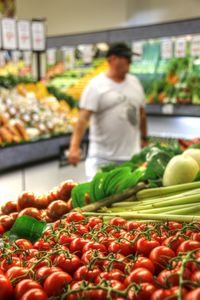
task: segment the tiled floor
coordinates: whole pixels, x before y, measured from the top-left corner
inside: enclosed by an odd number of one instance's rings
[[[17,199],[18,195],[24,190],[31,191],[39,194],[46,192],[50,190],[54,187],[60,184],[63,180],[71,179],[78,182],[82,182],[86,181],[84,166],[84,162],[80,163],[78,167],[68,166],[60,168],[59,167],[58,161],[54,161],[47,163],[45,163],[14,172],[9,173],[0,176],[0,205],[6,201],[11,200]]]

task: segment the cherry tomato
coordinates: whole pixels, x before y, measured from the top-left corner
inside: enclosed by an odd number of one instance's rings
[[[191,251],[197,249],[199,249],[200,251],[200,242],[191,240],[187,240],[183,242],[179,245],[179,246],[177,250],[177,254],[178,256],[179,252],[186,252]]]
[[[41,251],[50,250],[52,247],[50,243],[48,242],[43,241],[45,240],[37,240],[33,245],[34,249],[36,249]]]
[[[72,222],[79,222],[84,220],[85,218],[81,213],[77,212],[70,212],[67,216],[67,220],[69,223]]]
[[[126,220],[124,218],[120,217],[114,217],[116,218],[112,218],[109,222],[110,225],[113,226],[124,226],[126,224]]]
[[[158,289],[154,291],[150,299],[153,300],[163,300],[167,299],[168,296],[169,298],[169,294],[168,290],[162,289]]]
[[[89,230],[90,228],[90,230],[94,228],[97,224],[102,224],[102,222],[103,222],[101,218],[97,217],[91,217],[88,219],[88,223],[87,226]]]
[[[121,271],[117,269],[112,269],[111,271],[107,271],[101,272],[97,278],[96,277],[95,283],[97,283],[97,284],[103,280],[110,281],[111,279],[121,281],[119,282],[124,282],[125,276],[125,274]]]
[[[85,280],[91,282],[93,282],[96,278],[101,272],[100,268],[96,266],[92,267],[94,268],[89,269],[88,266],[82,266],[80,267],[75,271],[74,276],[73,276],[75,280],[79,281],[80,280]]]
[[[45,279],[44,286],[44,290],[48,295],[49,296],[57,296],[61,295],[66,285],[70,283],[72,281],[72,277],[67,273],[63,272],[56,272],[51,274]]]
[[[0,300],[4,300],[9,299],[13,296],[13,288],[11,283],[9,279],[5,276],[1,274],[0,275]]]
[[[24,250],[28,250],[33,248],[33,247],[32,243],[28,240],[24,239],[19,239],[15,241],[15,245],[17,245],[20,249]]]
[[[144,255],[144,256],[148,256],[150,254],[151,250],[159,246],[160,246],[159,242],[155,240],[151,239],[152,240],[148,240],[144,238],[139,238],[136,244],[136,248],[138,253]]]
[[[23,295],[24,294],[28,291],[32,289],[38,288],[36,289],[42,289],[42,286],[37,282],[31,279],[25,279],[21,281],[16,285],[15,290],[15,295],[16,299],[20,299]]]
[[[28,291],[24,294],[23,295],[20,299],[21,300],[48,300],[48,297],[46,293],[42,290],[37,288],[34,288]]]
[[[70,274],[71,275],[73,275],[76,270],[80,267],[82,263],[79,257],[76,254],[70,255],[61,254],[57,256],[54,261],[54,265],[61,268],[64,271]]]
[[[186,240],[182,237],[171,236],[167,238],[163,241],[162,245],[165,246],[169,247],[170,248],[174,251],[176,252],[180,244]]]
[[[19,258],[15,256],[9,256],[11,257],[7,257],[7,258],[2,260],[0,264],[0,267],[3,272],[5,272],[9,269],[14,266],[20,266],[21,264],[20,258]]]
[[[155,268],[153,264],[149,258],[141,256],[139,256],[135,262],[131,262],[131,263],[127,265],[126,270],[129,273],[133,270],[141,267],[144,268],[148,269],[153,275],[155,271]]]
[[[38,268],[36,271],[36,276],[37,280],[41,281],[42,282],[51,274],[55,272],[59,272],[61,271],[62,273],[62,269],[57,267],[54,267],[45,266]]]
[[[7,277],[11,280],[15,280],[15,283],[19,282],[20,280],[29,278],[28,269],[23,267],[14,266],[10,268],[9,268],[6,273],[6,277]]]
[[[143,283],[140,284],[140,286],[139,290],[131,289],[129,289],[128,294],[128,300],[150,300],[152,295],[156,289],[154,285],[152,284],[143,282]]]
[[[117,294],[116,291],[121,291],[125,290],[125,285],[119,281],[117,280],[111,279],[109,282],[109,287],[110,287],[114,290],[111,293],[111,299],[115,299],[117,298]],[[91,299],[100,300],[108,299],[108,292],[102,289],[98,289],[97,287],[97,289],[92,291],[92,295]]]
[[[72,241],[76,238],[77,238],[77,235],[73,234],[67,235],[64,233],[62,233],[59,238],[59,244],[64,245],[65,245],[69,246]],[[74,252],[76,251],[71,251]]]
[[[198,288],[197,288],[192,291],[191,291],[186,295],[185,300],[199,300],[200,298],[200,287]]]
[[[160,271],[165,268],[171,258],[175,257],[175,254],[173,250],[168,247],[164,246],[159,246],[155,248],[150,252],[149,259],[151,260],[155,267],[156,271]]]
[[[182,228],[182,224],[179,223],[174,221],[170,221],[169,220],[168,225],[169,230],[178,230]]]
[[[152,283],[153,281],[153,276],[151,272],[148,269],[144,268],[138,268],[134,270],[133,270],[125,280],[124,283],[127,287],[130,283],[134,282],[137,283],[145,282]]]
[[[87,251],[82,255],[81,260],[83,263],[89,264],[93,260],[95,265],[100,265],[100,266],[104,264],[105,262],[106,261],[101,259],[105,257],[105,255],[101,252],[99,252],[95,250],[89,250]]]
[[[132,253],[131,248],[131,243],[126,241],[122,241],[118,242],[117,241],[113,241],[109,246],[108,248],[108,252],[111,253],[119,253],[124,255],[127,256]]]
[[[85,244],[82,250],[82,254],[83,253],[91,249],[95,249],[100,251],[104,253],[108,252],[107,251],[106,247],[104,245],[97,242],[90,241],[92,242],[87,242],[89,243]]]
[[[131,231],[138,228],[139,226],[140,225],[136,222],[132,221],[130,221],[126,222],[126,224],[124,226],[127,231]]]

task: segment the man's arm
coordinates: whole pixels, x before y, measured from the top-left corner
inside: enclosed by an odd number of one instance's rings
[[[145,141],[146,143],[147,133],[147,119],[145,110],[142,106],[140,109],[140,126],[141,138],[141,142],[142,146],[145,146],[146,145]]]
[[[81,155],[80,150],[80,146],[82,139],[85,134],[86,130],[88,126],[88,123],[93,112],[88,110],[82,109],[79,112],[78,120],[75,126],[70,143],[70,146],[68,155],[68,159],[71,164],[76,165],[80,162],[80,157]]]

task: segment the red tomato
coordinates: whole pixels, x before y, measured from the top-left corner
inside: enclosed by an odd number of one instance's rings
[[[85,280],[89,282],[93,282],[96,278],[101,272],[100,268],[96,266],[92,267],[94,268],[89,269],[88,266],[82,266],[78,268],[75,272],[73,278],[78,281],[81,280]]]
[[[72,190],[76,185],[77,187],[77,183],[70,180],[68,180],[63,182],[62,182],[58,188],[58,193],[59,199],[66,201],[68,201],[70,199]]]
[[[108,250],[108,252],[111,253],[119,253],[124,255],[127,256],[130,254],[131,254],[131,243],[126,241],[116,242],[118,241],[114,241],[109,245]]]
[[[171,236],[167,238],[163,241],[162,245],[165,246],[169,247],[170,248],[174,251],[176,252],[180,244],[186,240],[183,237]]]
[[[128,300],[150,300],[152,295],[156,289],[155,286],[149,283],[141,283],[140,286],[139,290],[131,289],[129,289],[128,294]]]
[[[185,300],[199,300],[200,298],[200,287],[198,288],[197,288],[190,292],[186,295]]]
[[[136,248],[138,253],[144,255],[144,256],[148,256],[150,254],[151,250],[159,246],[160,246],[159,242],[155,240],[151,239],[152,240],[148,240],[144,238],[139,238],[136,244]]]
[[[112,218],[109,222],[109,225],[114,226],[124,226],[126,224],[126,220],[124,218],[120,217],[114,217],[116,218]]]
[[[0,275],[0,300],[4,300],[9,299],[13,296],[13,288],[11,283],[9,279],[5,276],[1,274]]]
[[[50,250],[52,247],[52,245],[48,242],[43,241],[45,240],[37,240],[33,245],[34,248],[41,251]]]
[[[32,249],[33,247],[32,243],[28,240],[24,239],[19,239],[15,241],[15,245],[17,245],[20,249],[27,250]]]
[[[140,225],[136,222],[132,221],[130,221],[126,222],[126,224],[124,226],[127,231],[131,231],[138,228],[139,226]]]
[[[18,282],[21,281],[19,280],[25,279],[29,277],[28,271],[29,271],[28,269],[23,267],[14,266],[12,267],[8,270],[7,269],[6,275],[9,279],[13,281],[14,279],[16,284]]]
[[[15,256],[11,257],[13,256],[9,257],[5,259],[2,260],[0,264],[0,267],[3,272],[5,272],[9,269],[14,266],[20,266],[21,264],[21,262],[19,258]]]
[[[20,299],[21,300],[48,300],[48,296],[47,295],[43,290],[37,288],[33,288],[35,289],[32,289],[28,291],[24,294],[23,295]]]
[[[81,224],[75,224],[72,229],[73,229],[73,233],[75,233],[79,235],[80,236],[84,235],[84,234],[88,233],[88,231],[87,227]]]
[[[26,208],[31,207],[37,207],[36,204],[35,198],[35,194],[30,192],[24,192],[18,197],[17,206],[18,211],[20,211]]]
[[[125,267],[129,262],[129,260],[123,255],[119,253],[117,253],[116,255],[115,253],[114,259],[110,261],[111,260],[105,260],[103,263],[103,265],[105,269],[106,270],[111,271],[109,270],[116,268],[114,269],[118,269],[122,271],[123,273],[125,268]]]
[[[37,256],[39,253],[40,252],[36,249],[33,248],[22,252],[19,257],[21,258],[19,259],[26,260],[26,261],[32,258]]]
[[[0,217],[0,221],[1,227],[2,225],[5,230],[6,231],[10,229],[14,223],[14,222],[13,218],[8,215],[1,215]]]
[[[73,255],[69,255],[61,254],[57,256],[54,261],[54,265],[61,268],[64,271],[70,274],[71,275],[75,274],[74,273],[81,265],[82,264],[81,261],[78,256],[74,254]]]
[[[92,261],[94,261],[95,265],[103,265],[105,261],[106,260],[102,260],[102,258],[106,257],[105,256],[102,252],[96,252],[96,250],[89,250],[87,251],[82,255],[81,260],[83,262],[87,264],[88,264]]]
[[[169,298],[169,294],[168,290],[163,289],[159,289],[155,291],[154,291],[150,299],[151,300],[163,300],[167,299],[168,296]]]
[[[149,259],[151,260],[155,267],[156,271],[160,271],[165,268],[165,267],[168,263],[171,258],[175,257],[175,254],[173,250],[168,247],[164,246],[159,246],[155,248],[150,252]]]
[[[0,226],[0,235],[4,235],[3,234],[5,231],[5,229],[1,223]]]
[[[73,282],[70,284],[70,291],[74,292],[73,293],[69,295],[68,295],[66,299],[69,300],[80,300],[80,299],[84,300],[89,299],[87,300],[92,299],[93,299],[92,296],[92,291],[87,290],[83,291],[80,291],[80,287],[84,286],[83,285],[83,283],[82,279],[81,281]],[[84,281],[84,284],[87,284],[88,286],[88,282],[86,281]],[[77,292],[74,291],[78,290],[77,291]]]
[[[200,251],[200,242],[191,240],[187,240],[183,242],[179,245],[179,246],[177,250],[177,254],[178,256],[179,252],[186,252],[191,251],[197,249],[199,249]]]
[[[97,284],[103,280],[110,281],[112,279],[117,280],[121,282],[123,282],[125,278],[125,274],[121,271],[117,269],[111,269],[113,270],[109,272],[107,271],[101,272],[97,278],[96,277],[95,283]]]
[[[89,230],[90,228],[90,230],[94,228],[97,224],[102,224],[102,222],[103,222],[101,218],[97,217],[91,217],[88,219],[88,223],[87,226]]]
[[[36,289],[42,289],[42,286],[37,282],[31,279],[25,279],[21,281],[16,285],[15,290],[15,295],[16,299],[20,299],[23,295],[24,294],[28,291],[32,289],[38,288]]]
[[[36,270],[36,276],[37,280],[41,281],[42,282],[51,274],[55,272],[59,272],[61,271],[62,273],[62,269],[57,267],[54,267],[44,266]]]
[[[154,266],[150,259],[142,256],[139,256],[135,262],[130,262],[132,263],[128,264],[126,269],[128,272],[129,273],[133,270],[141,267],[144,268],[148,269],[153,275],[155,271],[155,270]]]
[[[200,283],[200,270],[198,270],[194,272],[191,277],[191,280],[195,282]]]
[[[104,253],[108,252],[107,251],[106,247],[104,245],[97,242],[96,242],[90,241],[92,242],[87,242],[89,243],[85,244],[82,250],[82,254],[83,253],[91,249],[100,251]]]
[[[125,280],[124,283],[127,287],[130,283],[134,282],[137,283],[146,282],[150,283],[153,282],[153,276],[151,272],[148,269],[144,268],[138,268],[134,270],[133,270]]]
[[[65,287],[68,284],[72,281],[72,277],[67,273],[63,272],[56,272],[54,273],[53,273],[47,277],[44,283],[44,290],[48,295],[49,296],[58,296],[62,294]]]
[[[52,202],[48,205],[47,210],[47,214],[51,219],[56,220],[60,218],[62,216],[68,212],[68,206],[66,202],[62,200],[57,200]]]
[[[70,212],[67,216],[67,220],[69,223],[72,222],[79,222],[84,220],[85,219],[84,215],[80,214],[82,213],[76,212]]]
[[[7,202],[1,206],[1,209],[3,214],[7,214],[7,215],[14,212],[17,212],[17,202],[15,201],[9,201]]]
[[[169,220],[168,225],[169,230],[178,230],[182,228],[182,224],[178,223],[179,222],[170,221]]]
[[[113,279],[109,281],[109,287],[110,287],[114,290],[111,293],[111,299],[116,299],[117,297],[117,293],[114,291],[121,291],[125,290],[125,285],[119,281],[117,280],[113,280]],[[92,291],[92,295],[91,299],[100,300],[108,299],[108,292],[102,289],[97,288],[97,289]]]
[[[192,233],[191,238],[192,240],[200,242],[200,232],[194,232],[196,233]]]
[[[36,219],[37,220],[41,220],[41,214],[39,210],[39,209],[33,207],[30,207],[26,208],[20,211],[19,215],[18,215],[19,217],[25,215],[31,216],[32,217]]]
[[[67,235],[64,233],[60,235],[59,240],[59,244],[64,245],[65,245],[69,246],[72,241],[76,238],[77,238],[77,235],[73,234]],[[72,252],[74,252],[73,250]]]

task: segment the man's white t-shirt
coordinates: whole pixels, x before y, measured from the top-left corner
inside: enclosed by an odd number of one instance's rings
[[[91,80],[83,92],[80,102],[80,108],[92,111],[91,121],[90,123],[89,148],[88,157],[103,158],[114,161],[124,161],[129,160],[132,155],[140,151],[140,108],[145,105],[145,99],[143,89],[138,79],[134,75],[127,74],[125,80],[121,83],[117,83],[109,78],[105,73],[101,73]]]

